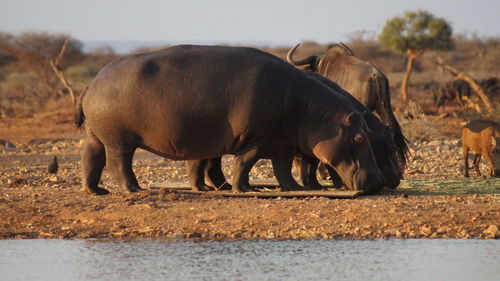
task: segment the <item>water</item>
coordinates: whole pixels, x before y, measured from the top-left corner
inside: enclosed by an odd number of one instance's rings
[[[0,240],[0,280],[199,280],[468,280],[495,281],[500,280],[500,240],[396,240],[350,241],[309,240],[297,241],[203,241],[205,242],[151,240],[128,242],[89,240]]]

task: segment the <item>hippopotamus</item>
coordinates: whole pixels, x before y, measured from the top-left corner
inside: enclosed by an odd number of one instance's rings
[[[309,72],[304,73],[318,80],[330,88],[331,94],[345,100],[346,103],[351,103],[363,117],[369,129],[368,134],[371,145],[374,150],[374,154],[379,168],[384,176],[384,180],[377,186],[372,185],[372,189],[364,190],[368,193],[375,193],[385,186],[392,188],[396,188],[399,184],[402,176],[402,170],[400,166],[396,146],[389,127],[382,124],[379,118],[367,109],[364,105],[334,82],[318,74]],[[186,161],[188,176],[192,184],[201,187],[207,186],[204,180],[204,175],[209,182],[209,187],[213,187],[217,189],[224,190],[230,189],[230,185],[225,178],[221,168],[221,158]],[[317,158],[309,157],[297,151],[295,159],[299,167],[300,177],[305,188],[312,189],[322,188],[316,177],[316,171],[319,161]],[[327,167],[333,182],[334,187],[339,187],[343,185],[336,172],[329,165]]]
[[[232,188],[235,192],[249,191],[248,173],[257,160],[266,154],[276,160],[275,174],[280,182],[293,185],[289,176],[294,154],[298,150],[333,167],[345,184],[354,189],[380,184],[384,179],[377,165],[367,134],[363,118],[351,105],[330,94],[330,89],[322,83],[274,56],[254,48],[213,46],[180,45],[153,52],[129,55],[118,59],[102,68],[76,103],[76,126],[84,129],[86,140],[81,153],[82,182],[85,192],[97,194],[108,194],[107,190],[98,186],[103,169],[106,165],[121,188],[134,192],[141,190],[132,169],[132,161],[135,150],[140,148],[166,158],[177,160],[211,159],[227,154],[235,154]]]
[[[362,115],[369,129],[370,142],[372,146],[377,163],[385,179],[379,189],[384,186],[395,189],[399,184],[403,174],[403,170],[401,165],[399,165],[399,156],[396,143],[392,135],[391,128],[383,124],[380,119],[376,116],[365,106],[352,95],[347,92],[336,83],[329,79],[321,75],[307,71],[307,74],[317,79],[332,89],[333,93],[340,96],[353,105]],[[316,169],[318,161],[313,158],[305,158],[307,167],[301,167],[301,177],[303,182],[310,186],[319,186],[316,177]],[[335,185],[342,183],[331,173],[335,171],[330,168],[329,170]],[[373,189],[372,192],[378,191]]]

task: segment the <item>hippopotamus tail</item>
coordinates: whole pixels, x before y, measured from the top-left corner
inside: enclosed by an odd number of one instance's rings
[[[82,107],[82,100],[87,91],[88,87],[79,95],[75,105],[75,125],[77,128],[81,128],[85,120],[85,116]]]

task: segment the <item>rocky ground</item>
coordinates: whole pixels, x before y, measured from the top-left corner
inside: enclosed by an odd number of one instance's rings
[[[311,238],[334,239],[419,238],[500,238],[500,179],[463,179],[461,148],[457,137],[450,136],[414,142],[411,149],[412,155],[402,185],[396,190],[385,190],[378,196],[364,196],[354,199],[330,199],[318,197],[285,199],[227,198],[172,193],[163,188],[153,188],[134,194],[118,189],[105,170],[102,182],[113,194],[105,196],[91,196],[80,191],[79,152],[82,142],[80,133],[71,127],[71,119],[64,115],[54,114],[24,119],[0,119],[0,137],[14,143],[18,148],[0,148],[0,239],[19,238],[197,238],[220,239],[300,239]],[[170,180],[187,181],[183,162],[166,160],[139,150],[134,160],[134,169],[142,186],[147,188],[150,182],[161,182]],[[268,161],[260,161],[251,172],[251,179],[272,179],[273,175]],[[60,168],[57,175],[48,174],[46,170],[54,155],[58,155]],[[230,179],[230,156],[224,159],[224,171]]]

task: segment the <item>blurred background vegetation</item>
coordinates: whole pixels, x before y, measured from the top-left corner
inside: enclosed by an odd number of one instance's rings
[[[50,67],[50,59],[56,57],[65,39],[70,40],[62,62],[62,70],[77,92],[83,90],[103,66],[118,56],[111,47],[103,46],[87,52],[83,52],[83,44],[79,40],[68,35],[39,32],[27,32],[16,35],[0,32],[0,118],[11,117],[30,117],[43,112],[59,110],[63,108],[71,109],[71,101],[68,94]],[[405,53],[385,47],[379,41],[376,35],[364,32],[358,32],[353,34],[348,42],[343,42],[351,48],[357,56],[373,64],[388,76],[391,85],[393,104],[396,112],[403,112],[407,109],[426,111],[426,107],[432,105],[432,96],[426,87],[431,82],[445,83],[454,79],[451,75],[437,68],[433,62],[438,54],[449,64],[471,75],[478,80],[487,78],[500,76],[500,38],[479,38],[475,36],[452,35],[454,50],[430,50],[423,53],[419,59],[414,62],[412,78],[409,82],[410,102],[402,102],[399,94],[399,90],[405,71],[408,57]],[[296,53],[296,58],[325,52],[328,45],[305,40]],[[272,47],[254,46],[284,59],[288,50],[298,42],[290,42],[290,46]],[[133,52],[144,52],[154,49],[145,46]]]

